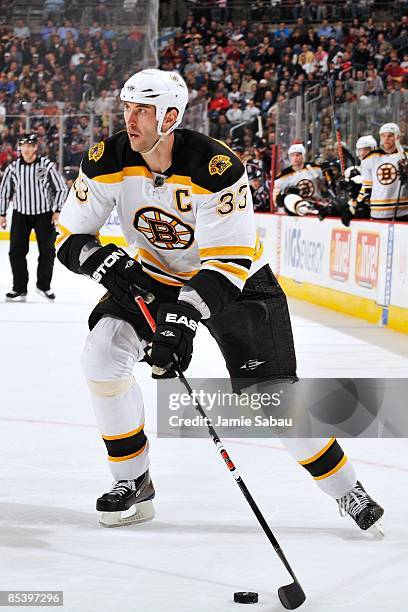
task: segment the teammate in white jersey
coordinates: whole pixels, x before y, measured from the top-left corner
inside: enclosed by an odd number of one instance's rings
[[[374,150],[364,157],[361,164],[362,187],[357,198],[357,203],[369,198],[372,219],[408,221],[408,190],[407,153],[400,144],[401,131],[398,125],[394,123],[386,123],[379,129],[381,144],[380,148]]]
[[[82,366],[88,382],[95,414],[108,454],[108,463],[116,482],[110,491],[96,501],[103,525],[121,525],[153,518],[154,488],[149,475],[149,444],[144,432],[144,409],[141,389],[133,374],[134,364],[144,358],[146,346],[151,343],[148,359],[154,377],[175,376],[172,354],[177,354],[179,367],[184,371],[191,361],[195,332],[200,321],[206,325],[221,349],[236,392],[248,385],[264,381],[297,381],[295,353],[286,299],[270,268],[261,261],[262,250],[256,236],[254,214],[245,166],[225,145],[196,132],[178,128],[188,100],[187,86],[177,73],[148,69],[133,75],[125,84],[121,92],[126,130],[90,148],[61,213],[58,259],[74,272],[88,275],[107,288],[108,292],[92,312],[89,321],[91,330],[82,357]],[[313,477],[321,489],[337,500],[341,511],[350,515],[363,530],[378,522],[383,510],[366,493],[356,479],[354,469],[335,438],[323,439],[286,440],[286,445],[295,458]],[[101,245],[97,235],[115,205],[128,244],[138,249],[136,261],[115,244]],[[144,295],[158,328],[153,336],[134,300],[135,292]],[[134,514],[125,519],[121,514],[134,506]]]
[[[329,176],[324,174],[320,165],[313,163],[306,163],[305,158],[305,146],[301,143],[295,143],[290,146],[288,151],[290,166],[284,169],[277,177],[274,184],[273,197],[274,201],[277,206],[284,206],[287,193],[300,195],[303,201],[314,202],[322,199],[325,194],[326,194],[329,182]]]

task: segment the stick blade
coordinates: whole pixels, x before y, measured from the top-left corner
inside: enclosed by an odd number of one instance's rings
[[[283,606],[287,609],[292,610],[297,608],[301,606],[306,600],[306,596],[302,588],[299,583],[296,581],[288,585],[283,586],[278,589],[278,595],[281,602]]]

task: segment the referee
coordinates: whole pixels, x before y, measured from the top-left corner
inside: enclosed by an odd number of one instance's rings
[[[59,214],[67,193],[66,186],[54,163],[44,156],[38,156],[37,134],[24,134],[19,141],[21,156],[7,167],[0,186],[0,228],[6,229],[7,224],[6,213],[9,203],[13,201],[13,210],[10,234],[10,248],[9,255],[13,278],[13,288],[6,296],[6,301],[25,301],[27,293],[28,273],[26,257],[29,250],[29,240],[31,229],[35,230],[39,251],[36,290],[51,302],[56,296],[50,288],[55,256],[54,244],[56,237],[55,226],[58,220]]]

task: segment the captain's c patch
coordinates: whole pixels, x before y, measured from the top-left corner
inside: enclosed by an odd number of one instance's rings
[[[231,157],[224,155],[217,155],[212,157],[210,161],[208,166],[210,175],[216,175],[214,174],[222,175],[228,168],[232,166]]]
[[[89,160],[97,162],[102,156],[104,152],[105,144],[102,140],[100,142],[91,146],[88,153]]]

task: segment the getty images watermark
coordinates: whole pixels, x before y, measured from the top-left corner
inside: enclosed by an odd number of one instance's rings
[[[408,396],[408,382],[406,378],[388,379],[303,379],[294,384],[280,380],[259,382],[248,380],[231,381],[227,379],[191,379],[192,395],[188,393],[180,381],[176,378],[158,381],[157,407],[158,437],[208,437],[208,423],[213,426],[221,437],[261,438],[280,437],[365,437],[372,438],[395,437],[408,437],[408,413],[405,400]],[[208,422],[197,410],[197,404],[201,405],[208,418]],[[233,391],[241,388],[239,393]]]
[[[272,428],[293,427],[293,418],[278,418],[271,415],[255,414],[263,408],[277,407],[281,406],[281,395],[285,392],[282,390],[271,393],[266,392],[260,393],[245,393],[240,394],[218,390],[214,392],[201,390],[193,390],[191,395],[186,392],[171,392],[168,399],[168,409],[176,414],[169,415],[168,421],[171,428],[190,427],[205,427],[207,422],[215,427],[241,428],[246,427],[265,427]],[[193,416],[185,416],[183,412],[185,408],[195,406],[199,403],[208,415],[206,419],[198,413]],[[229,416],[225,414],[225,410],[233,410],[237,416]],[[213,411],[221,409],[223,413],[219,412],[213,416]],[[242,415],[242,409],[252,411]]]

